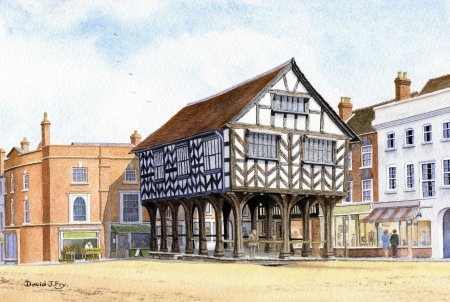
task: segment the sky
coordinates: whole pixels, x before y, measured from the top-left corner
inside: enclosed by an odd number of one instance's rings
[[[355,109],[394,98],[394,79],[399,71],[406,72],[412,81],[411,91],[420,90],[428,79],[450,74],[450,1],[407,0],[365,1],[288,1],[245,0],[239,1],[158,1],[105,1],[38,1],[26,0],[10,1],[0,0],[0,147],[8,152],[26,136],[30,142],[30,149],[35,150],[40,141],[40,124],[46,111],[51,122],[51,144],[68,144],[75,142],[103,142],[128,143],[131,133],[137,129],[144,139],[187,104],[210,96],[264,72],[293,58],[314,87],[336,111],[341,96],[351,97]]]

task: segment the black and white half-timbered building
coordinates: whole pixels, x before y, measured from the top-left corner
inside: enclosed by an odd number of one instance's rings
[[[358,140],[357,136],[340,118],[309,82],[293,59],[265,73],[208,98],[184,107],[162,126],[132,150],[139,157],[141,180],[140,190],[142,204],[150,214],[152,236],[151,251],[194,253],[197,245],[199,254],[207,254],[207,235],[215,234],[214,256],[224,256],[224,244],[232,243],[234,257],[242,257],[244,253],[244,242],[242,230],[243,213],[247,212],[251,218],[251,229],[256,229],[267,246],[266,251],[272,251],[268,243],[275,242],[282,258],[290,257],[293,243],[300,244],[302,256],[311,256],[311,216],[323,215],[321,230],[321,252],[323,257],[333,256],[331,227],[333,206],[347,194],[347,154],[349,141]],[[205,212],[208,207],[213,207],[215,215],[214,230],[205,229]],[[294,217],[301,217],[299,237],[294,241],[292,229]],[[157,215],[161,222],[161,231],[156,231]],[[194,233],[194,212],[197,220],[198,233]],[[180,209],[184,214],[181,229],[179,215]],[[180,232],[183,228],[184,240],[180,240]],[[280,223],[273,228],[274,219]],[[191,244],[198,239],[198,245]]]

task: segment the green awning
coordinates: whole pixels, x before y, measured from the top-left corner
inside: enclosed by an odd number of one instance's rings
[[[111,226],[111,228],[112,232],[117,233],[150,233],[150,225],[144,224],[137,224],[135,225],[117,225]]]
[[[352,205],[340,206],[336,206],[333,210],[333,215],[351,214],[368,213],[371,211],[370,204],[362,204],[358,205]]]
[[[76,239],[93,238],[97,238],[97,232],[64,232],[63,234],[63,238],[66,239]]]

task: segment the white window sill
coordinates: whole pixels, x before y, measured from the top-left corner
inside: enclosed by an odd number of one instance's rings
[[[71,182],[71,185],[87,185],[90,183],[86,182]]]
[[[388,194],[397,194],[397,191],[395,190],[388,190],[390,191],[386,191],[383,193]]]
[[[25,189],[20,192],[28,192],[30,190],[27,189]]]
[[[392,152],[398,150],[395,148],[387,148],[386,147],[385,152]]]
[[[444,186],[440,186],[439,189],[450,189],[450,185],[442,185]]]
[[[123,184],[138,184],[138,182],[137,181],[133,182],[128,182],[130,181],[126,182],[128,181],[124,181]]]
[[[415,189],[411,188],[409,189],[405,189],[404,192],[414,192],[417,190]]]
[[[405,145],[404,144],[403,149],[413,148],[416,146],[413,144],[411,145]]]
[[[360,170],[365,169],[370,169],[373,167],[371,166],[362,166],[359,168]]]
[[[128,222],[120,221],[121,226],[122,225],[131,225],[138,224],[142,224],[142,221],[140,220],[138,221],[126,221]],[[168,217],[165,218],[168,219]]]
[[[443,138],[439,141],[442,142],[450,142],[450,138]]]
[[[430,145],[434,142],[430,141],[428,142],[422,142],[422,145]]]

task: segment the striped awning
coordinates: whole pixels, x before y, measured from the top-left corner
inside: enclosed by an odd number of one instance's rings
[[[420,215],[420,207],[396,207],[394,208],[381,208],[373,209],[369,215],[363,219],[363,222],[367,222],[371,223],[376,222],[384,222],[405,221],[409,221],[414,219]]]

